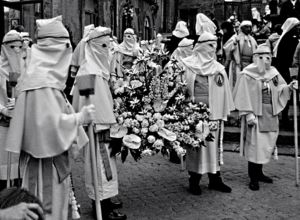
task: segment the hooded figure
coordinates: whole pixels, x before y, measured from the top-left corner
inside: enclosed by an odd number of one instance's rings
[[[163,37],[159,32],[156,37],[153,45],[153,49],[157,51],[164,51],[165,47],[165,44],[161,41],[163,41]]]
[[[181,63],[183,59],[192,55],[193,47],[193,40],[185,38],[181,40],[177,48],[173,53],[171,56],[171,60],[172,58],[176,59]]]
[[[19,92],[9,130],[7,140],[7,150],[14,153],[22,153],[20,159],[21,163],[24,168],[23,179],[23,187],[28,189],[31,193],[35,195],[42,201],[46,214],[46,220],[66,220],[68,216],[68,202],[70,186],[70,182],[69,175],[71,171],[69,157],[69,151],[73,145],[79,149],[88,143],[88,139],[83,129],[80,124],[88,122],[92,119],[93,110],[93,106],[86,107],[79,113],[75,114],[72,107],[68,102],[63,94],[64,89],[72,54],[72,50],[68,33],[62,23],[62,16],[50,19],[41,19],[36,21],[37,25],[37,44],[32,45],[31,52],[31,57],[25,73],[21,75],[18,85]]]
[[[219,120],[227,120],[227,117],[234,108],[232,97],[226,73],[224,67],[215,60],[215,56],[217,44],[217,37],[210,33],[204,32],[199,38],[193,50],[193,54],[190,56],[182,60],[183,65],[186,69],[185,76],[188,88],[188,93],[190,100],[196,103],[201,102],[207,104],[210,109],[210,120],[216,121]],[[224,192],[231,192],[231,188],[225,185],[222,181],[220,174],[219,153],[218,154],[219,142],[219,124],[217,129],[211,132],[215,138],[212,142],[205,142],[207,147],[201,147],[198,151],[187,148],[187,155],[186,159],[187,163],[187,169],[190,175],[189,183],[191,193],[196,194],[200,194],[201,190],[199,186],[199,182],[202,175],[208,173],[209,179],[209,188]]]
[[[288,85],[277,70],[271,66],[271,59],[272,57],[270,48],[266,45],[260,45],[254,53],[254,63],[246,67],[239,76],[233,93],[235,105],[238,110],[240,116],[244,116],[242,120],[246,119],[246,126],[240,129],[244,129],[243,143],[240,143],[240,149],[241,155],[245,157],[248,162],[248,169],[250,180],[249,188],[252,190],[259,190],[259,181],[270,183],[273,183],[272,179],[264,175],[262,171],[262,166],[270,161],[271,156],[274,150],[279,131],[278,114],[282,111],[290,97],[291,89],[294,82]]]
[[[189,33],[186,22],[184,21],[179,21],[176,25],[176,26],[172,33],[171,40],[167,43],[166,47],[166,51],[168,51],[171,55],[177,47],[180,41],[184,38],[190,35],[189,34]]]
[[[84,60],[80,61],[80,65],[77,76],[84,75],[95,75],[95,87],[94,94],[90,96],[90,102],[96,106],[96,116],[93,121],[94,127],[94,133],[96,148],[96,157],[99,175],[98,178],[98,187],[104,219],[110,219],[110,216],[119,216],[119,219],[126,219],[125,215],[113,211],[113,207],[110,198],[116,196],[118,193],[118,182],[116,166],[116,160],[115,156],[111,157],[110,154],[111,150],[110,127],[116,123],[116,120],[113,111],[113,101],[108,82],[109,82],[110,76],[109,68],[110,64],[108,60],[111,29],[109,28],[99,26],[92,30],[87,37],[84,49],[85,56]],[[90,199],[95,200],[94,185],[92,175],[92,166],[90,154],[90,146],[88,145],[85,149],[85,185]],[[73,92],[73,106],[75,111],[79,111],[86,103],[85,97],[80,96],[75,78],[75,82]]]
[[[274,55],[276,58],[276,62],[274,62],[274,65],[287,83],[290,83],[291,81],[290,73],[289,68],[292,67],[293,61],[293,57],[299,42],[299,37],[300,21],[296,18],[291,17],[293,18],[288,18],[282,26],[282,31],[283,31],[274,49]],[[291,125],[288,114],[289,108],[289,103],[288,103],[285,108],[282,112],[282,118],[283,126],[287,127],[287,128],[291,126]]]
[[[123,74],[125,69],[129,69],[132,67],[133,63],[137,56],[140,49],[140,48],[136,40],[136,37],[134,33],[134,29],[128,28],[124,31],[123,41],[115,51],[111,62],[111,67],[110,72],[113,78],[114,79],[119,77],[123,77]]]
[[[12,99],[8,93],[11,93],[11,86],[9,82],[9,73],[14,72],[20,75],[22,70],[24,69],[24,60],[25,58],[23,52],[23,44],[22,39],[19,33],[15,30],[11,30],[4,36],[1,48],[0,79],[0,190],[6,187],[7,173],[7,159],[8,155],[6,151],[5,152],[7,134],[9,125],[9,121],[12,116],[14,105],[14,99]],[[18,159],[19,155],[15,155],[12,157],[11,168],[11,179],[18,179]]]
[[[231,89],[233,90],[238,74],[248,65],[252,63],[253,51],[257,48],[257,44],[254,38],[250,35],[251,33],[252,24],[251,21],[243,21],[240,25],[240,29],[239,33],[234,35],[227,41],[223,47],[225,54],[226,58],[226,62],[225,66],[229,66],[229,80]]]
[[[196,17],[196,23],[195,27],[196,31],[196,35],[199,37],[203,32],[208,32],[214,35],[216,34],[217,27],[216,26],[212,20],[202,13],[198,13]]]

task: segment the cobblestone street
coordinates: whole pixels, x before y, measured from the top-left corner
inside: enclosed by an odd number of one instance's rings
[[[238,153],[224,152],[224,158],[225,164],[221,170],[224,181],[233,188],[233,192],[229,194],[208,190],[208,178],[205,174],[201,181],[202,195],[198,196],[191,195],[187,192],[188,182],[188,175],[186,171],[180,171],[180,165],[171,163],[160,155],[145,158],[138,162],[134,161],[130,155],[127,160],[123,165],[118,157],[119,187],[120,192],[118,198],[123,201],[123,207],[122,212],[126,213],[129,220],[187,220],[210,219],[221,219],[225,220],[236,219],[270,219],[274,220],[281,219],[299,219],[300,213],[300,188],[295,188],[295,183],[294,158],[289,156],[280,156],[278,161],[273,161],[264,167],[265,173],[274,178],[274,184],[261,183],[260,191],[254,192],[248,189],[247,163]],[[84,184],[83,158],[79,157],[76,161],[73,172],[73,175],[77,198],[81,206],[81,219],[85,220],[89,220],[93,219],[91,213],[91,203],[86,194]]]

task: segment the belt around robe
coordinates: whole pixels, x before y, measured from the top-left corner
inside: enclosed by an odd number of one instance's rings
[[[71,168],[69,159],[68,150],[62,154],[54,157],[48,158],[35,158],[29,155],[28,165],[29,179],[29,183],[28,190],[36,196],[36,189],[38,186],[39,162],[41,159],[42,165],[42,173],[43,191],[42,189],[43,195],[43,207],[46,213],[52,213],[52,206],[53,172],[53,165],[54,165],[58,175],[59,184],[63,182],[71,173]]]

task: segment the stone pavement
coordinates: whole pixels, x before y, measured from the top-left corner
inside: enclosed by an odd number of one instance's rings
[[[180,171],[180,165],[171,163],[159,154],[152,157],[143,158],[140,162],[135,162],[130,155],[127,160],[123,165],[118,159],[119,183],[120,192],[118,198],[123,201],[123,208],[121,211],[127,214],[129,220],[200,220],[205,219],[240,220],[247,219],[251,220],[262,219],[300,219],[300,188],[295,187],[294,172],[294,158],[287,156],[280,156],[278,161],[273,161],[264,167],[265,172],[274,179],[274,184],[260,184],[261,190],[254,192],[248,189],[247,164],[237,153],[229,152],[224,152],[224,158],[225,164],[222,168],[222,175],[225,182],[233,188],[233,192],[229,194],[208,190],[208,178],[205,174],[201,181],[202,195],[198,196],[191,195],[187,192],[188,180],[188,175],[186,171]],[[86,220],[92,220],[91,211],[91,203],[86,194],[84,184],[83,159],[79,156],[74,165],[73,176],[77,199],[81,205],[81,219]]]

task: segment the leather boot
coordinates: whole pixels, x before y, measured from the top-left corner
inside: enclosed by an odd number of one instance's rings
[[[273,183],[273,182],[272,178],[269,177],[265,175],[264,174],[262,170],[263,169],[263,165],[262,164],[258,164],[259,169],[257,170],[259,170],[258,177],[258,181],[266,183]]]
[[[259,189],[258,175],[259,171],[259,165],[255,163],[253,163],[249,161],[248,164],[248,174],[250,179],[249,188],[254,191],[258,191]]]
[[[105,199],[101,201],[101,206],[102,216],[103,220],[126,220],[127,218],[127,216],[126,215],[119,212],[113,209],[111,205],[111,200],[109,199]],[[95,202],[93,199],[92,201],[93,215],[96,220],[96,211]]]
[[[212,173],[208,173],[209,181],[209,187],[208,185],[209,189],[210,189],[222,192],[229,193],[233,190],[230,187],[223,183],[220,173],[220,171],[216,171],[218,172],[215,174]]]
[[[113,209],[118,209],[122,208],[123,204],[121,201],[115,199],[113,200],[110,198],[108,199],[110,207]]]
[[[194,172],[189,171],[189,176],[190,174],[189,181],[189,192],[194,195],[200,195],[201,193],[201,189],[199,185],[202,175]]]

